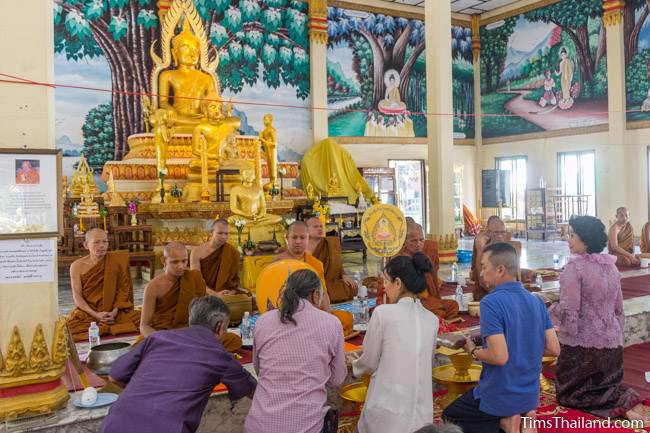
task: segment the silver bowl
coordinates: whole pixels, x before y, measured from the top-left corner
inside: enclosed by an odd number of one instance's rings
[[[131,350],[131,344],[124,342],[113,342],[98,345],[93,347],[90,351],[86,362],[89,369],[96,374],[102,376],[109,376],[113,362]]]

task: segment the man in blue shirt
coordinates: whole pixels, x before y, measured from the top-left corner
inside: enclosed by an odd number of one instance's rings
[[[480,303],[480,322],[483,347],[476,347],[468,337],[465,348],[475,360],[482,362],[483,368],[478,387],[462,396],[444,410],[443,418],[459,425],[465,433],[498,433],[501,429],[507,433],[520,432],[521,416],[533,417],[539,400],[541,361],[543,355],[559,356],[560,347],[556,334],[545,306],[541,300],[527,291],[517,279],[519,265],[516,250],[508,243],[498,242],[484,248],[481,259],[481,278],[488,285],[489,293]],[[523,427],[523,432],[536,431],[528,418]]]

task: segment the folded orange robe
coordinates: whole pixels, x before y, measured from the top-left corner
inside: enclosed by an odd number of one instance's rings
[[[356,284],[348,284],[343,278],[343,270],[340,239],[336,237],[329,236],[321,240],[313,252],[313,256],[322,262],[328,292],[331,302],[342,302],[350,300],[357,294],[357,288]]]
[[[206,257],[200,260],[200,267],[203,278],[207,286],[217,292],[225,290],[232,290],[237,291],[240,285],[239,272],[240,256],[236,248],[227,243],[222,246]]]
[[[92,309],[99,312],[108,312],[118,307],[118,312],[114,324],[110,325],[98,323],[101,335],[109,334],[114,335],[138,332],[140,318],[133,308],[133,291],[130,273],[128,251],[110,251],[102,260],[81,276],[82,296]],[[75,341],[88,340],[88,328],[91,322],[98,321],[80,308],[75,308],[67,318],[67,322]]]

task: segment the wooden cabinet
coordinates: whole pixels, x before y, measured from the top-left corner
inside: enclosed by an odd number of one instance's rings
[[[363,167],[358,169],[373,192],[379,199],[381,203],[388,204],[397,205],[397,199],[395,170],[393,168],[385,167]]]

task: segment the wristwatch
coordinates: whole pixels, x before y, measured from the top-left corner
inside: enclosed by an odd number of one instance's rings
[[[477,359],[476,354],[475,354],[477,350],[481,349],[481,347],[476,346],[471,350],[470,354],[472,358],[476,360]]]

